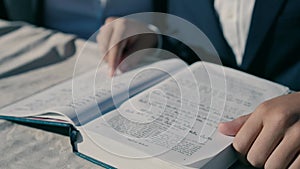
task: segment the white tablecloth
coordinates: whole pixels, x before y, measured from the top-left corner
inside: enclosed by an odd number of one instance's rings
[[[72,77],[76,56],[85,42],[82,40],[76,40],[75,36],[59,33],[41,28],[37,28],[23,23],[11,23],[0,20],[0,76],[12,72],[10,76],[0,79],[0,107],[4,106],[31,95]],[[69,138],[58,134],[47,132],[6,121],[0,119],[0,169],[42,169],[51,168],[55,169],[59,168],[100,168],[90,162],[75,155],[72,151]],[[79,68],[82,72],[88,69],[89,63],[97,61],[97,56],[92,54],[85,59],[86,65]],[[26,67],[25,72],[19,73],[14,71],[21,67]],[[36,63],[35,66],[32,62]]]

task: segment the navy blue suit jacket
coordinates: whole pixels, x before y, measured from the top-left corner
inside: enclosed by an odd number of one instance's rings
[[[225,39],[223,35],[219,20],[213,5],[214,0],[190,0],[186,1],[180,0],[169,0],[168,5],[164,4],[164,0],[153,0],[154,3],[159,5],[154,5],[154,10],[159,11],[165,10],[163,6],[167,6],[168,13],[176,15],[189,21],[202,30],[211,41],[218,53],[224,65],[231,67],[280,83],[289,87],[294,90],[300,91],[300,4],[300,0],[256,0],[250,28],[243,59],[242,65],[239,67],[236,63],[234,54]],[[182,48],[176,48],[172,47],[168,48],[175,53],[179,53],[182,51],[175,51]],[[13,4],[12,0],[0,0],[1,3],[5,2],[9,2]],[[31,0],[31,6],[37,2],[39,0]],[[19,15],[24,17],[26,12],[24,12]],[[36,10],[32,10],[36,12],[29,13],[31,17],[33,13],[37,13]],[[189,54],[189,60],[193,56]],[[25,18],[26,21],[31,19]]]
[[[289,87],[294,90],[300,91],[300,6],[300,0],[256,0],[253,12],[251,24],[241,67],[237,65],[234,54],[223,36],[222,29],[217,15],[213,5],[213,0],[193,0],[185,1],[169,0],[168,12],[188,20],[202,30],[211,41],[218,53],[224,65],[238,69],[260,77],[280,83]],[[176,50],[177,48],[172,48],[176,54],[181,52]]]

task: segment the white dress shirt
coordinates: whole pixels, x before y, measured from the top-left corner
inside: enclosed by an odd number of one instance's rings
[[[215,9],[218,13],[220,22],[222,27],[224,36],[228,43],[232,49],[235,55],[236,59],[238,65],[241,65],[245,49],[246,43],[251,22],[252,15],[254,6],[255,4],[255,0],[215,0],[214,5]]]

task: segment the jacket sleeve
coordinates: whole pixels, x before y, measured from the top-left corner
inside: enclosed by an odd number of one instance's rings
[[[24,1],[16,0],[0,0],[1,5],[5,10],[5,14],[2,14],[7,17],[4,19],[15,21],[23,21],[41,26],[42,21],[43,7],[43,0],[28,0]]]

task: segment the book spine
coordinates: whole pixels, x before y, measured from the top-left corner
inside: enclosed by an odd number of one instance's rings
[[[78,150],[77,146],[77,142],[80,141],[81,135],[80,137],[80,133],[75,127],[71,126],[70,125],[69,132],[70,140],[72,147],[73,151],[76,155],[93,163],[106,169],[118,169],[116,168],[111,166],[103,162],[97,160],[81,153]]]

